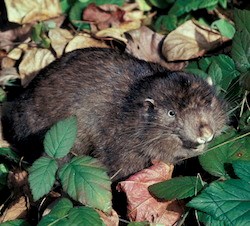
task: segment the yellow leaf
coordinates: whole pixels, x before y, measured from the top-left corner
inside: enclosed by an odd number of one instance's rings
[[[182,60],[186,60],[198,57],[203,55],[207,51],[215,48],[223,42],[227,41],[229,39],[222,37],[220,33],[207,27],[195,24],[192,20],[189,20],[170,33],[168,35],[164,41],[162,48],[162,52],[168,61]]]
[[[55,28],[50,30],[49,31],[48,35],[51,41],[51,45],[52,47],[55,51],[57,55],[57,57],[60,57],[62,55],[65,48],[65,47],[68,43],[73,37],[73,36],[68,30],[59,28]]]
[[[68,44],[65,50],[65,52],[69,52],[74,50],[77,49],[85,48],[90,47],[102,47],[104,48],[108,46],[105,43],[98,40],[94,39],[87,34],[79,34],[73,38]]]
[[[36,21],[40,21],[59,16],[61,13],[60,5],[58,0],[34,0],[30,1],[24,0],[5,0],[6,7],[9,21],[21,24],[27,23],[31,23]]]
[[[25,84],[31,80],[38,71],[39,71],[50,63],[56,59],[48,49],[44,49],[32,48],[25,52],[24,56],[19,66],[19,70],[20,76],[22,80],[22,83]]]

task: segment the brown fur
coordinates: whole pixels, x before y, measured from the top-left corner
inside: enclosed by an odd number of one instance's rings
[[[2,124],[4,137],[29,160],[34,159],[41,155],[43,138],[46,131],[56,122],[72,115],[76,115],[78,122],[78,134],[76,142],[73,148],[73,153],[91,155],[100,159],[107,166],[110,176],[120,171],[115,179],[125,177],[142,169],[149,165],[152,160],[161,160],[167,162],[174,163],[179,160],[199,154],[204,150],[204,145],[196,141],[199,136],[203,139],[219,134],[225,122],[225,115],[222,104],[215,95],[213,88],[200,78],[181,72],[170,72],[160,66],[143,61],[111,49],[100,49],[91,48],[74,51],[67,54],[41,71],[20,96],[6,103],[3,108]],[[170,109],[175,111],[176,115],[171,117]]]

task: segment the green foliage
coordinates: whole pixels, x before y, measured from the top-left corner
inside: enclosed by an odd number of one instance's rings
[[[166,200],[181,199],[182,199],[196,195],[202,188],[203,187],[202,183],[200,179],[196,177],[178,177],[180,178],[175,178],[149,186],[149,191],[158,198]]]
[[[55,181],[55,177],[58,166],[55,160],[47,157],[41,157],[33,163],[33,164],[29,171],[29,181],[33,196],[33,197],[35,201],[39,199],[50,191]]]
[[[208,188],[207,188],[198,196],[192,199],[187,205],[187,206],[195,208],[199,210],[207,213],[215,218],[220,220],[225,221],[226,225],[246,225],[246,222],[250,222],[250,188],[249,183],[239,179],[232,179],[222,182],[214,182],[210,184]]]
[[[13,220],[2,223],[1,222],[1,226],[30,226],[30,224],[29,224],[23,220],[21,219],[17,219],[19,220]]]
[[[245,133],[247,134],[240,135],[235,131],[231,130],[230,132],[225,133],[217,138],[209,145],[208,152],[200,156],[199,155],[199,160],[203,168],[212,175],[219,177],[228,178],[228,174],[225,167],[227,163],[231,163],[235,160],[250,160],[250,154],[249,150],[250,144],[250,138],[249,140],[250,133]]]
[[[228,56],[223,54],[219,54],[221,55],[210,57],[204,58],[198,61],[187,66],[185,70],[188,72],[195,74],[204,78],[205,79],[209,77],[212,79],[213,84],[215,84],[218,90],[219,91],[223,91],[225,94],[228,89],[230,85],[234,78],[237,78],[240,74],[236,68],[235,62]]]
[[[74,157],[70,163],[66,164],[60,169],[59,173],[59,177],[61,181],[64,190],[74,199],[80,202],[85,204],[102,210],[108,213],[111,209],[111,194],[110,189],[111,183],[104,168],[99,165],[96,159],[94,159],[88,156],[83,157]]]
[[[71,117],[64,120],[57,122],[45,135],[44,145],[47,156],[41,157],[35,161],[29,171],[29,178],[28,178],[34,200],[38,200],[49,192],[52,188],[57,178],[59,177],[62,184],[63,189],[75,200],[90,207],[83,207],[75,208],[69,200],[65,199],[60,200],[58,204],[54,207],[50,213],[39,222],[39,225],[67,225],[82,224],[84,221],[84,225],[104,225],[98,214],[92,207],[97,208],[105,212],[110,212],[111,208],[111,182],[105,170],[96,159],[87,156],[79,157],[75,157],[68,163],[63,166],[58,167],[57,160],[66,156],[69,152],[75,141],[77,133],[77,122],[76,117]]]
[[[76,225],[97,226],[104,226],[104,224],[99,215],[93,208],[87,207],[73,207],[73,205],[71,201],[65,198],[62,198],[52,209],[50,213],[44,217],[42,219],[39,223],[38,226],[42,226],[53,225],[59,226]]]
[[[6,147],[2,147],[1,149],[0,147],[0,156],[2,156],[16,163],[18,163],[20,161],[20,157],[10,148]]]
[[[0,191],[6,186],[7,182],[8,169],[4,164],[0,164]]]
[[[73,145],[76,138],[77,132],[77,121],[76,117],[71,117],[59,122],[49,130],[46,134],[44,141],[44,145],[45,151],[50,157],[55,158],[61,158],[66,156],[69,152]]]
[[[232,39],[235,33],[235,29],[233,25],[226,20],[224,19],[220,19],[216,21],[214,21],[211,25],[211,27],[215,29],[218,29],[222,35],[231,39]]]
[[[31,36],[32,40],[39,46],[45,48],[49,48],[50,46],[51,41],[50,40],[45,33],[50,27],[48,27],[46,23],[41,22],[36,24],[35,24],[32,29]]]

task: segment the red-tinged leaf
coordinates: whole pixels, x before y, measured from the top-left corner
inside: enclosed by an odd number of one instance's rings
[[[112,209],[110,214],[105,213],[99,210],[96,210],[100,216],[105,225],[112,226],[118,226],[119,224],[119,219],[118,215],[115,210]]]
[[[119,183],[118,188],[119,189],[125,192],[128,200],[128,216],[130,220],[135,221],[146,221],[154,223],[160,223],[166,225],[173,225],[180,217],[183,212],[183,207],[180,202],[176,201],[168,201],[166,202],[160,201],[151,196],[148,190],[148,186],[171,178],[173,166],[169,166],[162,162],[160,162],[155,164],[151,167],[140,172],[132,176],[125,181]]]
[[[98,30],[102,30],[110,27],[114,27],[119,26],[120,23],[124,21],[124,17],[125,11],[115,5],[108,5],[108,4],[100,6],[96,6],[95,4],[91,4],[84,10],[83,15],[83,20],[86,21],[90,22],[95,24]]]

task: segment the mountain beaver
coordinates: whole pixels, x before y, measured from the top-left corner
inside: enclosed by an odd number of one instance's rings
[[[42,70],[21,94],[13,99],[6,102],[3,107],[2,116],[3,137],[28,160],[34,160],[42,154],[42,145],[45,133],[55,122],[76,114],[78,122],[78,133],[76,142],[72,150],[74,153],[95,156],[108,167],[109,176],[119,172],[115,179],[123,178],[140,170],[150,165],[152,160],[160,160],[171,163],[199,154],[204,150],[205,144],[220,133],[226,119],[223,103],[216,97],[214,89],[204,80],[191,74],[187,74],[183,72],[172,72],[158,65],[137,59],[130,55],[113,49],[87,48],[68,53]]]

